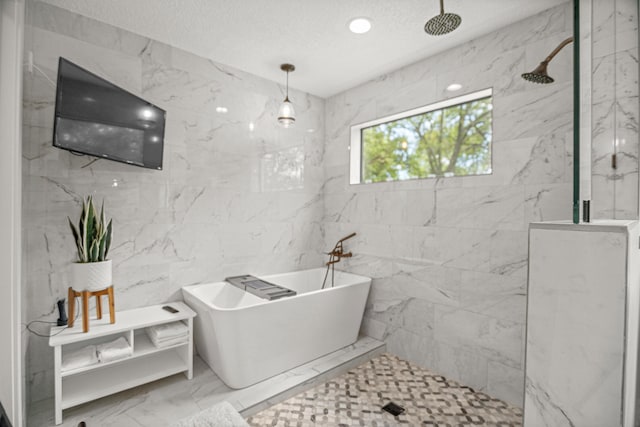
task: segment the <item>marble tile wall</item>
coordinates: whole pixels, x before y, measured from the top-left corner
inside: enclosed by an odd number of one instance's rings
[[[331,249],[337,239],[352,232],[359,233],[344,246],[355,254],[338,267],[374,278],[363,325],[364,333],[385,341],[390,352],[517,405],[523,404],[527,263],[527,229],[529,222],[571,218],[572,192],[572,51],[562,51],[548,69],[557,82],[551,85],[538,85],[524,81],[519,74],[534,69],[573,29],[572,7],[567,3],[337,95],[326,101],[324,249]],[[349,126],[488,87],[493,88],[493,171],[491,175],[355,185],[349,185]],[[465,87],[453,95],[444,89],[454,81]]]
[[[638,97],[638,3],[630,0],[592,0],[592,104],[592,214],[594,218],[609,219],[638,219],[638,125],[640,113]],[[616,152],[617,168],[612,168],[611,156]]]
[[[222,279],[226,276],[249,272],[265,274],[319,266],[322,259],[317,241],[321,241],[324,131],[324,100],[292,89],[291,94],[299,118],[295,129],[282,129],[277,125],[276,114],[285,89],[280,85],[105,24],[35,1],[28,1],[27,49],[32,50],[38,71],[25,73],[24,106],[24,196],[23,207],[26,316],[29,320],[55,320],[54,302],[65,295],[68,284],[67,265],[74,260],[74,248],[65,216],[77,217],[82,198],[92,193],[99,202],[105,200],[107,214],[114,220],[113,259],[117,310],[178,299],[181,286]],[[78,157],[51,146],[57,60],[61,55],[168,111],[162,172],[86,157]],[[30,336],[27,377],[33,402],[52,395],[52,354],[44,338]],[[228,107],[228,114],[215,113],[218,106]]]

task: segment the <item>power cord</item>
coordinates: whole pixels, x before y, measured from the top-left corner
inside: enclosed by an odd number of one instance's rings
[[[61,333],[68,328],[68,325],[59,331],[54,334],[47,335],[39,333],[31,328],[31,325],[35,323],[50,324],[57,324],[57,321],[49,321],[33,320],[25,325],[26,329],[31,333],[39,337],[48,338],[55,336]],[[74,318],[74,323],[79,316],[79,304],[76,304],[76,308]],[[77,298],[79,297],[74,297]]]
[[[33,69],[37,71],[47,80],[49,84],[56,88],[56,83],[40,68],[33,62],[33,58],[32,58],[27,62],[22,65],[28,67],[29,71],[32,72],[32,68]]]

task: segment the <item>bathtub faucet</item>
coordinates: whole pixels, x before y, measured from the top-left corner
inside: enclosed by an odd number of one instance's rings
[[[332,251],[327,253],[330,257],[329,261],[326,263],[327,269],[322,285],[322,289],[326,288],[325,287],[328,275],[330,269],[332,270],[331,287],[335,286],[334,285],[334,274],[335,264],[339,262],[341,258],[346,258],[354,256],[351,252],[344,252],[343,242],[353,237],[357,234],[352,232],[351,234],[339,240],[334,247]]]
[[[330,257],[330,261],[325,264],[329,266],[338,262],[339,262],[341,258],[346,258],[354,256],[351,252],[344,252],[343,242],[353,237],[357,234],[353,233],[339,240],[336,244],[334,248],[331,252],[327,253]]]

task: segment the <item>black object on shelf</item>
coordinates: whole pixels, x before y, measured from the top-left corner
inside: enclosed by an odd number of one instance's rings
[[[65,310],[65,298],[58,300],[57,303],[59,313],[59,317],[57,320],[57,326],[66,326],[68,322],[68,319]]]

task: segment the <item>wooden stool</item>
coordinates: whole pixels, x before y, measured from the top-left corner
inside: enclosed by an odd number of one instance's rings
[[[75,297],[82,297],[83,325],[83,332],[88,332],[89,328],[89,297],[96,296],[96,310],[98,319],[102,319],[102,310],[101,297],[106,295],[109,299],[110,324],[115,323],[115,313],[114,298],[113,285],[100,291],[74,291],[70,286],[68,290],[68,307],[69,311],[68,320],[68,326],[69,328],[73,327],[75,316]]]

